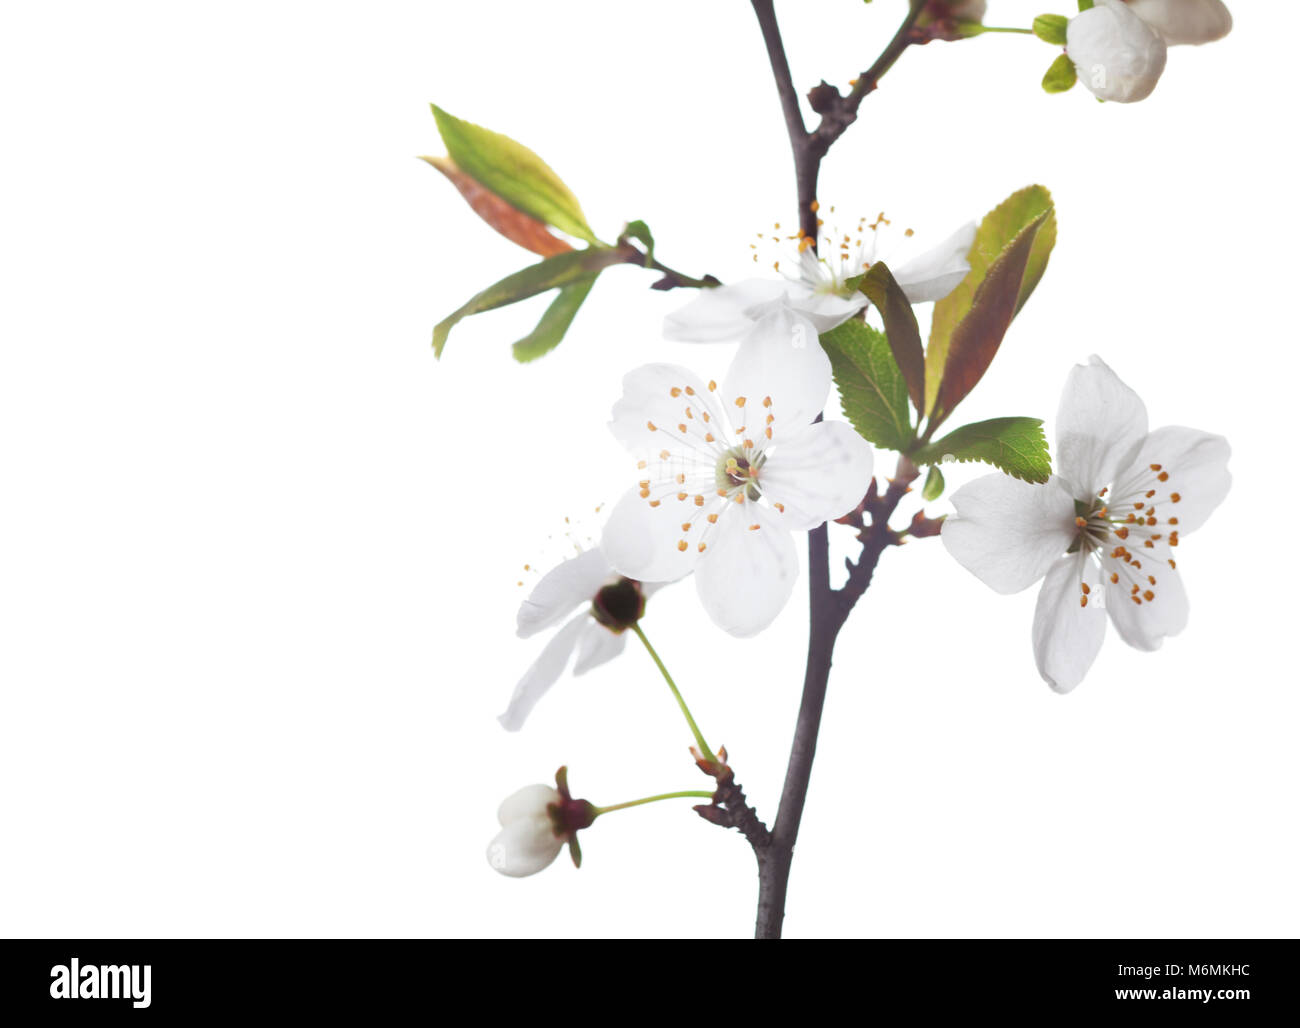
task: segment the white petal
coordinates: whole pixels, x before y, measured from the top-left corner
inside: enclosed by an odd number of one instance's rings
[[[561,563],[544,575],[521,606],[517,615],[517,634],[523,639],[557,623],[580,605],[590,603],[598,590],[615,576],[610,564],[598,548],[593,548]]]
[[[561,795],[554,787],[543,784],[536,784],[521,788],[504,800],[498,809],[497,815],[499,824],[505,826],[519,820],[531,820],[541,816],[547,816],[547,806],[560,802]]]
[[[700,290],[697,296],[681,308],[666,317],[664,323],[664,337],[669,340],[691,342],[728,342],[738,340],[750,329],[753,320],[751,308],[786,296],[789,284],[783,279],[748,279],[733,284]]]
[[[615,633],[593,619],[583,629],[578,641],[577,654],[573,672],[575,676],[580,675],[611,660],[623,651],[626,641],[626,632]]]
[[[615,506],[604,529],[600,545],[615,570],[620,574],[639,581],[660,582],[676,581],[692,571],[699,555],[695,546],[689,546],[683,551],[679,549],[683,516],[672,500],[665,500],[655,509],[634,489],[626,493]]]
[[[1126,496],[1134,487],[1127,480],[1132,476],[1136,487],[1158,489],[1157,496],[1149,501],[1157,507],[1162,518],[1177,517],[1177,532],[1184,535],[1200,527],[1225,497],[1231,485],[1227,464],[1231,451],[1227,440],[1223,437],[1180,426],[1168,426],[1149,433],[1132,461],[1130,472],[1121,472],[1114,491],[1116,496]],[[1151,464],[1158,464],[1170,477],[1164,482],[1152,481]],[[1168,499],[1175,494],[1180,498],[1175,504]]]
[[[891,271],[910,302],[914,304],[942,299],[950,293],[965,277],[970,270],[968,257],[976,235],[976,224],[972,222],[961,228],[942,243]]]
[[[788,601],[798,575],[798,559],[793,539],[774,514],[755,503],[729,504],[706,554],[697,567],[695,584],[703,606],[716,625],[734,636],[745,637],[757,634],[772,622]]]
[[[563,841],[554,834],[548,819],[536,819],[515,821],[502,829],[488,846],[487,855],[490,865],[499,872],[510,877],[525,877],[541,871],[554,861],[563,846]]]
[[[1123,576],[1117,584],[1107,583],[1107,606],[1112,622],[1125,642],[1138,650],[1151,651],[1159,649],[1165,637],[1178,634],[1186,625],[1189,613],[1189,604],[1180,573],[1169,566],[1164,556],[1168,551],[1166,547],[1161,552],[1161,559],[1146,558],[1142,572],[1150,570],[1157,581],[1151,588],[1155,598],[1136,603],[1129,584]],[[1140,556],[1147,556],[1144,552],[1135,550]]]
[[[623,394],[613,407],[609,427],[613,435],[633,453],[641,454],[658,452],[666,446],[671,449],[677,445],[672,427],[683,421],[687,405],[697,410],[711,406],[708,389],[694,373],[678,365],[656,363],[641,366],[627,373],[623,379]],[[688,387],[693,390],[692,396],[684,393]]]
[[[1128,466],[1147,432],[1147,412],[1142,400],[1095,354],[1087,365],[1076,365],[1071,371],[1061,397],[1056,426],[1056,463],[1059,474],[1071,484],[1074,495],[1081,500],[1097,496],[1102,488],[1111,485],[1120,469]]]
[[[1165,67],[1167,53],[1165,41],[1121,0],[1097,0],[1096,5],[1071,19],[1067,28],[1067,53],[1075,66],[1080,82],[1095,95],[1104,100],[1125,103],[1142,100],[1151,93]]]
[[[850,426],[842,422],[834,421],[810,424],[791,438],[783,438],[760,471],[760,483],[764,496],[774,505],[779,502],[785,509],[773,519],[788,530],[806,530],[853,510],[866,494],[872,474],[872,452],[868,443]]]
[[[517,684],[507,709],[498,719],[502,726],[509,731],[518,731],[537,702],[553,685],[563,672],[576,645],[583,625],[590,619],[589,612],[583,611],[573,618],[548,642],[537,659]]]
[[[1033,485],[1000,473],[982,477],[962,487],[951,497],[957,513],[945,520],[940,535],[951,556],[988,585],[1002,594],[1018,593],[1045,575],[1054,561],[1068,549],[1076,534],[1074,500],[1055,475],[1045,484]]]
[[[818,334],[828,332],[850,318],[869,303],[867,297],[857,291],[846,297],[832,292],[811,292],[806,298],[791,301],[791,307],[810,321]]]
[[[1106,616],[1098,598],[1102,595],[1100,576],[1095,564],[1081,552],[1060,558],[1048,571],[1038,596],[1032,630],[1034,655],[1041,677],[1058,693],[1067,693],[1081,682],[1097,656],[1105,635]],[[1086,606],[1080,602],[1084,595],[1080,585],[1086,582],[1089,587]]]
[[[748,427],[756,440],[764,431],[766,414],[773,414],[776,420],[772,424],[775,435],[808,425],[824,407],[829,394],[832,377],[830,362],[819,342],[816,330],[807,318],[787,308],[771,311],[758,321],[743,341],[721,387],[723,403],[734,425]],[[771,407],[763,407],[763,400],[769,396],[772,401]],[[745,398],[745,407],[736,406],[737,398]]]
[[[1129,9],[1162,36],[1167,45],[1197,45],[1221,39],[1232,30],[1232,16],[1222,0],[1128,0]]]

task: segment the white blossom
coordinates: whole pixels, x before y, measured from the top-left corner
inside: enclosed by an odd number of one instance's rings
[[[495,870],[509,877],[525,877],[543,870],[555,860],[566,841],[557,831],[550,809],[562,803],[561,793],[551,786],[537,784],[520,789],[502,802],[497,815],[501,830],[487,847],[488,862]]]

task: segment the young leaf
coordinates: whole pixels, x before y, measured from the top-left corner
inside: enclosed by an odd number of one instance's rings
[[[945,487],[944,477],[937,464],[931,466],[922,490],[922,497],[927,502],[933,502],[941,496]]]
[[[451,328],[466,316],[507,305],[554,288],[562,288],[623,260],[623,252],[616,248],[593,247],[582,250],[574,250],[551,257],[512,274],[483,290],[438,324],[433,330],[433,345],[435,357],[440,357]]]
[[[425,156],[421,158],[446,176],[458,190],[475,213],[497,232],[524,248],[544,258],[574,249],[572,245],[551,233],[544,223],[514,207],[461,171],[449,158]]]
[[[976,292],[969,310],[953,331],[941,382],[931,414],[931,426],[941,423],[971,391],[989,367],[1018,308],[1018,299],[1037,236],[1050,214],[1049,210],[1029,224],[993,263]]]
[[[644,221],[636,220],[627,223],[619,237],[618,241],[620,244],[630,239],[634,239],[642,243],[646,251],[646,266],[651,267],[654,251],[654,239],[651,231]]]
[[[556,298],[550,305],[534,330],[527,336],[513,344],[512,351],[516,361],[527,362],[541,357],[557,346],[567,331],[572,321],[597,279],[597,272],[560,289]]]
[[[537,154],[506,136],[454,117],[435,105],[431,106],[442,138],[451,159],[460,170],[514,207],[562,231],[593,243],[597,241],[583,214],[578,200],[558,176]]]
[[[857,288],[870,299],[883,317],[888,342],[896,362],[906,382],[911,399],[918,412],[923,408],[925,384],[925,358],[918,325],[911,304],[884,262],[878,262],[863,276]]]
[[[1055,59],[1046,72],[1042,81],[1042,88],[1047,92],[1052,94],[1065,92],[1071,89],[1077,82],[1077,71],[1073,62],[1067,55],[1061,54]]]
[[[1042,275],[1056,237],[1056,226],[1051,195],[1045,187],[1034,185],[1018,191],[987,215],[981,223],[968,257],[972,269],[963,281],[946,297],[935,304],[929,341],[926,351],[926,408],[932,411],[947,360],[953,331],[969,310],[976,291],[994,262],[1019,235],[1025,227],[1046,212],[1052,212],[1038,233],[1026,269],[1016,307],[1017,312],[1029,297]]]
[[[962,426],[938,441],[930,443],[910,456],[915,463],[939,462],[950,456],[960,462],[977,461],[993,465],[1012,476],[1032,483],[1045,483],[1051,475],[1050,458],[1041,420],[1024,417],[994,419]]]
[[[884,448],[902,451],[912,443],[914,434],[910,419],[907,386],[884,334],[860,321],[850,320],[819,337],[831,361],[833,373],[845,414],[858,432],[871,443]]]
[[[1039,38],[1048,43],[1059,46],[1065,46],[1068,20],[1065,16],[1057,14],[1049,14],[1035,17],[1032,24],[1032,31]]]

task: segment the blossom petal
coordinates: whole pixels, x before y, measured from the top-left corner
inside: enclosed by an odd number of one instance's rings
[[[517,616],[517,635],[526,638],[557,623],[580,605],[590,603],[599,589],[613,578],[614,573],[608,561],[598,548],[592,548],[562,562],[543,576],[520,607]]]
[[[943,299],[963,280],[970,270],[968,255],[974,243],[977,225],[971,221],[937,246],[904,263],[898,269],[891,269],[895,279],[903,290],[909,301],[914,304]]]
[[[1079,14],[1068,23],[1066,50],[1083,85],[1100,99],[1124,103],[1140,101],[1150,95],[1164,70],[1167,57],[1166,43],[1160,35],[1121,0],[1096,0],[1095,6]]]
[[[1106,365],[1095,354],[1087,365],[1076,365],[1071,371],[1064,389],[1057,416],[1057,467],[1061,476],[1069,482],[1076,498],[1089,500],[1113,482],[1119,470],[1132,462],[1132,456],[1147,434],[1148,423],[1146,408],[1139,396]]]
[[[641,365],[623,377],[623,393],[612,409],[609,427],[613,435],[633,453],[644,454],[658,451],[665,446],[665,434],[684,419],[686,406],[705,407],[710,403],[708,389],[693,372],[681,366],[663,363]],[[687,388],[693,391],[688,395],[684,395]]]
[[[575,676],[580,675],[613,659],[624,650],[626,642],[626,632],[614,632],[593,619],[583,629],[577,642],[577,655],[573,670]]]
[[[830,292],[811,292],[805,299],[792,299],[791,306],[810,321],[818,334],[830,331],[850,318],[870,302],[865,295],[855,292],[846,297]]]
[[[707,613],[718,626],[734,636],[745,637],[757,634],[773,621],[788,601],[798,575],[798,559],[793,539],[774,514],[757,504],[748,502],[744,504],[732,504],[722,518],[706,556],[698,565],[695,578],[698,594]]]
[[[1067,693],[1080,683],[1095,660],[1104,639],[1106,622],[1105,611],[1097,600],[1101,595],[1100,574],[1095,564],[1080,552],[1060,558],[1054,563],[1044,579],[1036,604],[1032,633],[1034,654],[1039,673],[1052,689],[1060,693]],[[1086,583],[1090,592],[1086,596],[1080,587]]]
[[[1129,9],[1158,33],[1168,45],[1198,45],[1221,39],[1232,30],[1232,16],[1222,0],[1128,0]]]
[[[1225,497],[1231,485],[1231,476],[1226,466],[1232,452],[1227,440],[1221,436],[1179,426],[1167,426],[1149,433],[1132,461],[1131,472],[1121,474],[1113,492],[1117,497],[1129,493],[1125,479],[1131,475],[1149,478],[1153,465],[1159,465],[1170,477],[1159,485],[1158,504],[1162,515],[1176,517],[1178,532],[1184,535],[1200,527]],[[1179,496],[1177,503],[1165,502],[1170,493]]]
[[[740,339],[752,326],[751,308],[782,298],[787,294],[788,283],[781,279],[760,279],[756,278],[718,287],[701,289],[695,298],[665,318],[663,332],[667,340],[690,342],[728,342]]]
[[[541,816],[546,816],[546,809],[548,805],[560,802],[561,796],[556,788],[544,784],[534,784],[520,789],[505,799],[498,808],[497,816],[499,824],[504,827],[516,821],[531,819]]]
[[[1034,485],[998,473],[968,483],[951,496],[957,514],[946,519],[940,532],[943,543],[957,561],[999,593],[1008,594],[1021,591],[1045,575],[1055,560],[1068,549],[1076,533],[1073,498],[1055,475],[1046,484]]]
[[[788,440],[784,438],[761,469],[760,480],[763,493],[774,506],[779,503],[784,509],[775,520],[788,530],[806,530],[853,510],[865,495],[871,479],[873,458],[871,447],[853,428],[842,421],[813,423]]]
[[[736,427],[747,426],[756,436],[764,431],[764,419],[769,413],[776,418],[771,424],[775,434],[800,428],[812,422],[824,407],[829,394],[832,378],[830,361],[819,342],[816,330],[808,318],[783,306],[765,314],[745,337],[728,371],[721,390],[726,409]],[[761,406],[769,396],[772,402],[770,406]]]
[[[515,821],[503,828],[488,846],[487,855],[490,865],[499,872],[510,877],[525,877],[539,872],[554,862],[563,846],[563,841],[555,836],[548,819],[543,817]]]
[[[1180,573],[1162,561],[1154,575],[1156,582],[1153,587],[1154,600],[1141,597],[1142,603],[1137,603],[1126,580],[1122,577],[1118,584],[1107,584],[1106,603],[1112,622],[1125,642],[1138,650],[1151,651],[1159,649],[1165,637],[1178,634],[1186,625],[1189,614],[1189,603]]]
[[[615,506],[604,529],[600,546],[618,574],[641,581],[664,582],[676,581],[692,571],[699,556],[696,547],[679,548],[682,515],[666,501],[655,509],[634,489],[624,495]]]
[[[583,611],[568,622],[546,645],[537,659],[517,684],[506,711],[497,719],[507,731],[518,731],[537,702],[554,684],[563,672],[575,647],[584,624],[590,617],[589,612]]]

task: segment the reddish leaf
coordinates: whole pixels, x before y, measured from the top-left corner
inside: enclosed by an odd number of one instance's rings
[[[880,312],[884,321],[887,341],[907,385],[911,400],[918,411],[923,411],[924,393],[925,357],[917,321],[910,302],[884,262],[877,262],[862,278],[858,289],[866,295]]]
[[[491,227],[514,243],[543,257],[549,257],[574,249],[569,243],[553,235],[544,223],[521,211],[462,172],[449,158],[424,156],[424,160],[438,170],[451,181],[474,211]]]

